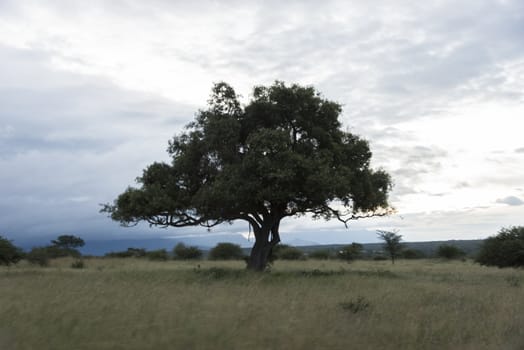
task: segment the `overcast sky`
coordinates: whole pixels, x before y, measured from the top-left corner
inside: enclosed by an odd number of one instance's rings
[[[62,0],[36,1],[0,0],[0,234],[12,239],[75,233],[85,239],[208,234],[204,229],[153,230],[146,226],[125,230],[98,212],[100,203],[110,202],[131,184],[145,166],[155,161],[167,161],[167,141],[192,119],[199,108],[204,108],[213,82],[227,81],[248,101],[253,85],[270,84],[275,80],[315,86],[327,98],[344,104],[342,121],[347,128],[369,140],[374,154],[373,167],[382,167],[392,174],[395,186],[390,199],[398,213],[390,217],[352,223],[348,231],[338,222],[287,220],[282,225],[284,241],[299,238],[314,242],[375,241],[375,229],[396,230],[408,241],[482,238],[496,233],[502,227],[524,224],[524,0],[404,1],[400,0],[344,1],[78,1]],[[215,228],[211,234],[247,232],[246,224]]]

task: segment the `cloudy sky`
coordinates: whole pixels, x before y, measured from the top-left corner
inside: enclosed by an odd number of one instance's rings
[[[375,241],[375,229],[398,230],[407,241],[483,238],[508,225],[524,225],[524,2],[520,0],[406,1],[401,0],[343,1],[138,1],[0,0],[0,234],[12,239],[77,234],[85,239],[177,236],[207,234],[204,229],[151,229],[145,226],[125,230],[98,212],[100,203],[110,202],[136,179],[146,165],[155,161],[167,161],[167,141],[192,119],[199,108],[204,108],[213,82],[227,81],[248,101],[252,86],[280,80],[315,86],[327,98],[343,104],[343,126],[369,140],[374,154],[374,166],[388,170],[396,183],[391,200],[398,213],[390,217],[352,223],[347,231],[337,222],[289,220],[282,225],[284,241],[298,239],[321,243],[361,241]],[[246,224],[215,228],[211,234],[246,233]]]

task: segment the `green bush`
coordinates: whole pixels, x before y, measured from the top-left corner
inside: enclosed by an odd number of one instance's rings
[[[361,296],[360,296],[355,299],[353,299],[347,302],[340,303],[340,305],[343,309],[352,313],[358,313],[364,311],[370,307],[370,303],[365,297]]]
[[[0,236],[0,265],[4,265],[9,266],[17,263],[24,257],[24,253],[21,248],[14,246],[11,241],[7,239]]]
[[[353,243],[350,245],[348,245],[341,248],[337,253],[337,258],[348,262],[352,261],[362,256],[363,245],[362,245],[358,243]]]
[[[444,244],[440,245],[437,249],[436,256],[440,258],[447,259],[458,259],[463,258],[466,254],[464,251],[457,247],[452,245]]]
[[[332,253],[329,250],[325,249],[319,249],[309,253],[308,257],[312,258],[313,259],[323,260],[327,260],[331,258],[332,257]]]
[[[148,251],[146,254],[146,255],[149,260],[158,261],[164,261],[168,260],[169,257],[167,252],[166,249],[160,249],[158,250]]]
[[[145,257],[147,253],[145,249],[141,248],[129,248],[125,251],[115,252],[111,252],[104,255],[107,257],[116,258],[120,258],[141,257]]]
[[[48,266],[49,264],[50,257],[49,255],[49,251],[48,247],[33,247],[26,255],[26,259],[32,264],[38,265],[42,267]]]
[[[384,255],[374,255],[372,259],[375,261],[380,261],[389,260],[387,259],[389,258]]]
[[[425,253],[419,250],[415,249],[408,249],[410,248],[402,250],[400,254],[401,258],[406,259],[422,259],[426,257]]]
[[[520,267],[524,266],[524,226],[515,227],[502,228],[497,235],[487,238],[481,246],[476,261],[483,265],[503,267]]]
[[[82,254],[77,250],[73,248],[63,247],[55,245],[51,245],[51,246],[42,247],[47,250],[48,257],[52,259],[63,257],[67,257],[70,256],[75,258],[79,258]]]
[[[241,247],[239,245],[230,243],[218,243],[215,247],[210,250],[209,255],[209,260],[241,260],[245,258],[244,254]]]
[[[54,245],[49,246],[36,247],[32,248],[30,252],[26,254],[26,259],[32,264],[43,266],[49,266],[49,260],[52,259],[71,256],[72,257],[78,258],[81,256],[80,252],[75,249],[71,248],[67,248],[61,247]]]
[[[272,252],[274,259],[289,260],[304,260],[305,258],[304,252],[295,247],[283,244],[279,244],[273,248],[273,252]]]
[[[71,268],[78,269],[82,269],[86,266],[85,265],[83,260],[79,259],[80,260],[76,260],[71,264]]]
[[[203,255],[203,253],[198,247],[194,246],[187,246],[183,243],[179,243],[174,247],[173,252],[174,258],[178,260],[184,260],[201,259]]]

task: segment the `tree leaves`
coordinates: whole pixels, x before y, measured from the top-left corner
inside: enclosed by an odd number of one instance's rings
[[[254,88],[251,102],[242,107],[233,88],[222,82],[213,87],[207,109],[199,111],[194,121],[188,125],[186,131],[169,141],[168,151],[172,158],[172,164],[154,163],[146,168],[138,181],[141,187],[128,189],[118,197],[114,204],[104,207],[113,219],[128,224],[144,220],[151,224],[167,226],[206,225],[239,219],[271,217],[278,223],[283,217],[311,213],[319,217],[343,219],[344,214],[350,219],[371,216],[388,210],[387,195],[392,185],[388,173],[370,169],[371,152],[366,141],[355,135],[340,130],[341,125],[338,119],[342,109],[339,104],[325,99],[312,87],[303,87],[295,84],[290,86],[278,81],[269,87],[259,86]],[[340,211],[329,206],[336,201],[346,209]]]

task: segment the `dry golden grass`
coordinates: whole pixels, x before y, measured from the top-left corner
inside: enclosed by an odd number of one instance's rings
[[[242,262],[153,262],[135,259],[87,259],[85,269],[70,269],[71,259],[55,260],[49,268],[39,268],[22,264],[18,267],[0,269],[0,349],[329,349],[524,349],[524,270],[487,268],[467,262],[401,261],[394,265],[387,262],[358,261],[350,265],[334,261],[277,262],[270,273],[257,274],[245,271]]]

